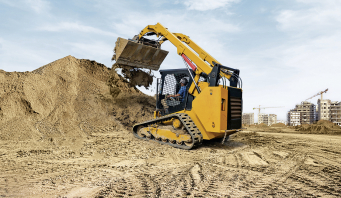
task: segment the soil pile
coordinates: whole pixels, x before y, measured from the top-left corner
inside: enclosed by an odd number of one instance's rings
[[[270,127],[269,126],[263,123],[256,125],[250,125],[250,127],[258,128],[262,129],[266,129]]]
[[[341,134],[341,127],[329,121],[323,120],[321,120],[317,122],[317,123],[309,125],[308,124],[296,126],[294,127],[296,132],[297,131],[306,133],[323,134]]]
[[[278,123],[271,125],[271,127],[285,127],[287,126],[283,123]]]
[[[155,105],[155,100],[151,97],[145,95],[133,87],[113,70],[97,62],[83,59],[77,59],[71,56],[68,56],[51,63],[31,72],[6,72],[0,69],[0,140],[25,140],[29,139],[38,140],[48,140],[52,142],[59,138],[68,138],[85,137],[92,133],[96,128],[115,128],[117,124],[114,113],[119,120],[124,118],[128,126],[143,120],[144,116],[150,119],[152,110],[151,104]],[[120,89],[119,94],[113,93],[112,88]],[[113,98],[112,94],[118,97],[117,103]],[[147,102],[150,106],[145,106]]]

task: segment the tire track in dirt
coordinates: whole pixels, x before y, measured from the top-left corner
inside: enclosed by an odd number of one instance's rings
[[[175,188],[172,190],[170,189],[166,191],[165,195],[185,196],[192,194],[190,193],[193,187],[193,184],[194,182],[191,175],[191,169],[194,167],[191,165],[184,165],[186,166],[182,166],[180,170],[178,170],[176,174],[174,176],[176,179],[173,181],[177,182],[173,184]]]
[[[317,156],[316,154],[312,154],[301,168],[292,175],[291,174],[290,179],[294,180],[295,182],[300,183],[306,187],[310,189],[310,191],[321,196],[339,196],[341,193],[341,173],[340,166],[334,166],[335,162],[332,161],[323,157]],[[333,162],[331,164],[327,162]]]
[[[272,172],[268,177],[263,177],[261,178],[252,185],[249,189],[249,194],[253,196],[266,197],[266,196],[279,195],[279,194],[283,195],[287,195],[287,194],[291,195],[293,194],[289,193],[286,187],[282,185],[295,171],[299,169],[302,165],[305,159],[305,157],[301,158],[302,157],[298,158],[301,160],[293,160],[298,157],[297,155],[293,155],[291,159],[293,161],[294,161],[298,162],[287,171],[281,171],[280,173],[276,173]],[[261,157],[264,159],[267,157],[263,156]]]
[[[145,175],[139,175],[137,176],[133,176],[121,178],[116,180],[109,184],[106,188],[102,190],[98,193],[97,197],[130,197],[134,196],[141,197],[150,197],[150,195],[156,195],[156,191],[152,191],[150,186],[150,182],[148,182],[146,178],[149,178]]]
[[[5,162],[0,169],[4,173],[0,179],[7,179],[7,183],[3,182],[0,187],[0,195],[5,193],[19,197],[25,194],[33,196],[50,197],[57,195],[61,197],[68,195],[85,195],[88,191],[90,197],[319,197],[340,197],[341,166],[337,158],[339,154],[334,152],[327,152],[314,144],[293,140],[283,139],[275,141],[263,135],[259,141],[256,137],[252,141],[258,141],[257,146],[247,142],[242,142],[253,146],[236,147],[212,143],[195,150],[185,151],[163,146],[153,143],[136,141],[126,130],[110,132],[111,128],[98,129],[83,143],[83,147],[78,151],[65,147],[58,150],[46,149],[17,150],[12,152],[19,160],[15,160],[7,155],[0,155],[0,159]],[[13,177],[19,170],[25,173],[25,180],[20,180],[19,175]],[[17,194],[14,193],[14,186],[16,182],[21,184]],[[322,148],[332,151],[336,149],[324,147]],[[32,191],[36,194],[29,194],[28,190]],[[236,138],[230,141],[241,141]],[[8,148],[2,145],[0,149]]]

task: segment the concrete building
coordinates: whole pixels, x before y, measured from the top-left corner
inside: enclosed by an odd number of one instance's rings
[[[301,113],[294,110],[290,110],[288,113],[288,116],[287,121],[289,126],[296,126],[301,125],[300,118],[301,118],[300,114]]]
[[[243,113],[242,118],[242,124],[249,125],[253,125],[254,123],[254,113]]]
[[[330,107],[330,121],[340,126],[341,126],[341,102],[340,102],[334,101],[336,102],[331,102]]]
[[[258,116],[258,124],[264,123],[264,124],[268,126],[269,124],[269,115],[268,114],[260,113]]]
[[[268,119],[268,125],[271,126],[272,124],[276,124],[277,122],[277,115],[275,114],[269,114]]]
[[[288,122],[290,126],[295,126],[303,124],[313,124],[316,119],[316,108],[315,104],[305,101],[303,102],[301,102],[301,104],[296,105],[294,109],[290,110],[288,113]],[[299,123],[298,121],[297,119],[299,119]]]
[[[315,114],[315,121],[318,121],[319,119],[319,112],[318,105],[316,105]]]
[[[299,113],[300,111],[300,123],[303,124],[313,124],[315,120],[316,112],[316,108],[315,104],[308,102],[305,101],[298,105],[297,104],[295,108]]]
[[[327,120],[337,124],[341,126],[341,102],[335,101],[332,102],[331,100],[327,99],[322,100],[318,99],[317,104],[317,110],[318,108],[317,116],[318,116],[317,120]]]
[[[326,100],[322,100],[318,99],[317,103],[318,109],[318,119],[316,120],[330,120],[331,111],[330,110],[331,104],[331,100],[325,99]]]
[[[265,125],[269,126],[273,124],[276,124],[277,122],[277,115],[275,114],[266,114],[260,113],[258,116],[258,124],[264,123]]]

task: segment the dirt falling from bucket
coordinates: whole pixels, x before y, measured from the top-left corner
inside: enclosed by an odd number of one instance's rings
[[[114,64],[112,69],[116,69],[121,68],[123,77],[127,80],[129,86],[132,87],[136,87],[136,86],[140,87],[142,86],[146,88],[147,90],[152,85],[153,81],[153,77],[154,77],[150,69],[148,72],[143,70],[139,68],[131,67],[132,66]]]

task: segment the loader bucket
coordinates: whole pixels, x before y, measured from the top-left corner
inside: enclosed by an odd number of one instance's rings
[[[116,42],[115,48],[114,50],[115,54],[113,58],[116,62],[115,64],[121,65],[125,65],[133,67],[143,68],[155,70],[159,70],[161,64],[169,52],[161,49],[146,45],[125,39],[119,37]]]

